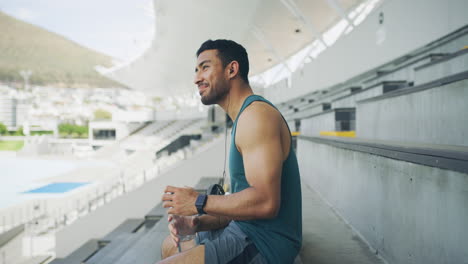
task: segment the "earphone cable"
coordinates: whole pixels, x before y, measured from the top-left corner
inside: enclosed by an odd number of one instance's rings
[[[225,123],[225,132],[224,149],[224,162],[223,173],[223,177],[221,186],[224,188],[225,181],[226,175],[226,169],[227,151],[227,132],[228,128],[227,121],[227,117],[224,123]],[[230,93],[228,93],[228,100],[227,113],[229,113],[230,99]]]

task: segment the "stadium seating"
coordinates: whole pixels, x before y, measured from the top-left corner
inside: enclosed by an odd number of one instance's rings
[[[51,264],[82,264],[84,260],[85,260],[91,256],[99,249],[98,240],[94,239],[91,239],[84,244],[67,257],[63,259],[56,259],[51,262]]]
[[[415,81],[414,72],[415,68],[438,59],[445,57],[448,54],[444,53],[430,53],[423,56],[408,57],[396,62],[390,66],[384,67],[380,70],[373,76],[363,82],[365,86],[368,86],[380,82],[385,81],[389,81],[406,80],[410,83]]]
[[[301,109],[301,111],[299,111],[299,109],[294,112],[288,113],[283,113],[284,117],[288,120],[290,120],[301,119],[312,115],[317,114],[330,109],[331,108],[330,103],[324,103],[320,102],[318,103],[314,103]]]
[[[127,219],[103,238],[90,240],[65,258],[61,259],[56,259],[50,264],[80,264],[84,263],[89,264],[128,264],[132,263],[137,264],[154,263],[160,260],[161,254],[160,248],[163,241],[169,234],[166,209],[163,208],[161,202],[148,212],[142,219]],[[204,192],[209,185],[215,183],[220,183],[220,178],[206,177],[201,179],[193,188],[200,192]]]
[[[468,40],[468,26],[417,50],[369,71],[333,88],[339,91],[351,86],[361,86],[365,88],[330,100],[331,110],[307,116],[301,107],[289,118],[299,118],[301,135],[297,139],[297,152],[303,183],[313,187],[331,207],[367,241],[373,250],[390,263],[447,263],[455,261],[462,262],[468,258],[466,250],[458,244],[464,244],[462,237],[466,237],[464,223],[468,217],[467,211],[461,209],[468,199],[465,189],[468,172],[468,118],[464,113],[468,112],[468,50],[462,48]],[[319,132],[338,128],[333,126],[333,112],[345,107],[355,108],[355,122],[356,138],[320,137]],[[326,102],[324,97],[316,97],[315,105]],[[295,107],[296,98],[284,104]],[[308,254],[302,252],[302,258]]]
[[[426,83],[445,77],[466,71],[468,70],[468,49],[464,49],[459,51],[428,63],[415,68],[415,84],[422,84]]]
[[[412,144],[403,142],[299,136],[297,150],[303,183],[313,187],[336,211],[338,215],[344,219],[382,256],[390,263],[444,263],[447,257],[461,262],[468,257],[462,241],[467,236],[465,226],[468,215],[467,210],[462,209],[468,198],[466,191],[468,168],[468,147],[448,147],[440,145]],[[446,249],[446,255],[439,255],[441,248]],[[335,251],[341,252],[338,246]],[[420,248],[426,249],[421,253]]]
[[[468,105],[466,101],[468,94],[468,71],[445,77],[424,85],[416,86],[359,102],[357,108],[357,136],[361,138],[437,144],[468,146],[468,127],[464,124],[468,124],[468,116],[461,113],[468,113]]]
[[[300,255],[303,263],[385,263],[377,256],[382,256],[390,263],[441,263],[448,262],[442,256],[449,256],[457,260],[467,260],[468,256],[465,249],[464,238],[468,236],[465,226],[468,215],[465,204],[468,199],[466,190],[468,170],[468,119],[464,113],[468,112],[468,49],[459,50],[468,43],[468,26],[436,41],[327,89],[306,94],[277,105],[292,131],[300,131],[302,135],[297,138],[297,155],[303,183],[304,243]],[[76,258],[85,263],[152,263],[159,260],[161,242],[167,234],[167,223],[164,209],[159,204],[140,219],[128,219],[103,238],[89,241],[66,258],[51,263],[74,263]],[[141,131],[155,131],[151,151],[152,155],[178,138],[175,135],[192,125],[197,128],[197,121],[170,121],[164,126],[151,125]],[[357,138],[320,137],[321,132],[355,131]],[[211,183],[217,183],[219,179],[203,179],[195,188],[200,192]],[[170,156],[184,155],[182,149]],[[170,161],[163,156],[159,162]]]
[[[339,108],[335,109],[331,109],[305,118],[301,120],[301,135],[316,136],[320,135],[320,132],[325,131],[351,131],[355,130],[355,108]]]
[[[405,81],[385,81],[378,83],[374,84],[361,90],[358,90],[353,93],[337,98],[331,101],[332,108],[356,107],[356,102],[362,100],[370,98],[381,95],[388,92],[404,87],[407,85]]]
[[[156,152],[156,157],[158,158],[164,154],[166,155],[170,155],[175,152],[185,147],[189,146],[192,140],[198,140],[202,139],[200,134],[196,134],[194,135],[183,135],[179,137],[173,141],[165,147]]]

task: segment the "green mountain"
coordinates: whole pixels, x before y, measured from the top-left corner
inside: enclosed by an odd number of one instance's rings
[[[16,19],[4,13],[0,12],[0,82],[13,83],[22,83],[23,79],[18,71],[25,70],[30,70],[33,72],[30,78],[30,83],[38,85],[52,85],[62,87],[124,87],[124,85],[120,84],[101,75],[94,70],[95,65],[101,65],[107,67],[112,66],[112,58],[82,46],[57,34],[48,31],[36,26]]]

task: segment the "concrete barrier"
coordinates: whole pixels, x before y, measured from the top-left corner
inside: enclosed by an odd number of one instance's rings
[[[468,157],[466,148],[462,156],[455,159],[439,157],[431,150],[426,155],[411,152],[402,147],[400,152],[389,149],[387,153],[391,158],[379,155],[385,147],[375,147],[363,145],[354,149],[340,147],[331,143],[336,141],[321,138],[312,140],[299,136],[297,151],[302,180],[314,189],[380,254],[390,263],[465,263],[468,258],[466,247],[468,240],[468,230],[465,225],[468,221]],[[428,162],[449,164],[446,169],[404,161],[408,155],[421,159],[421,163]],[[450,162],[463,164],[455,171],[450,169]],[[374,149],[373,153],[366,152],[366,149]]]
[[[347,131],[354,130],[355,124],[355,108],[340,108],[338,109],[334,109],[328,110],[324,112],[310,116],[301,120],[301,127],[300,129],[301,135],[312,136],[318,136],[323,131]]]
[[[428,86],[415,87],[381,97],[359,102],[356,111],[356,135],[360,138],[426,143],[468,146],[468,116],[463,113],[468,113],[468,105],[466,101],[468,97],[468,72],[459,76],[458,81],[447,84],[443,84],[450,81],[450,77],[432,85]]]
[[[433,81],[446,76],[452,75],[463,72],[468,70],[468,49],[464,49],[445,57],[438,60],[433,61],[415,68],[415,84],[419,85]]]

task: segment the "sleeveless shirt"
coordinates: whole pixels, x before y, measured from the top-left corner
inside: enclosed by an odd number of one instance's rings
[[[262,219],[243,221],[235,221],[241,229],[253,242],[262,255],[267,259],[269,263],[293,263],[302,245],[302,221],[301,188],[300,177],[297,159],[292,146],[292,141],[288,156],[283,163],[281,177],[281,199],[279,212],[275,218],[271,219]],[[276,109],[272,103],[260,96],[256,95],[252,95],[246,98],[233,124],[231,135],[231,142],[229,164],[231,183],[231,189],[233,193],[242,191],[250,186],[246,179],[245,174],[243,159],[236,146],[235,139],[237,124],[239,117],[245,108],[255,101],[261,101],[267,103]]]

